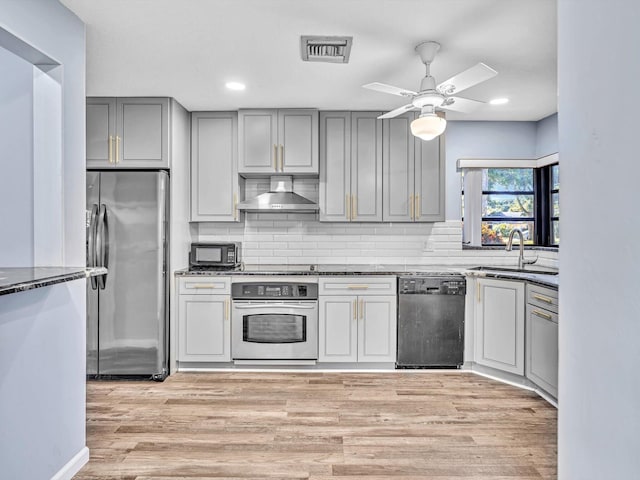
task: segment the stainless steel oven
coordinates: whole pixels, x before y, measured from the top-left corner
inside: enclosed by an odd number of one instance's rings
[[[234,360],[314,360],[318,358],[318,283],[268,281],[232,283],[232,356]]]

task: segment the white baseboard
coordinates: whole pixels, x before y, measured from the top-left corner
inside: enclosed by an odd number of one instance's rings
[[[89,449],[85,446],[50,479],[53,480],[71,480],[89,460]]]

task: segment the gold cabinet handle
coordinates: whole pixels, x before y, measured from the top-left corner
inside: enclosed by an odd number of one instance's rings
[[[284,145],[280,145],[280,172],[283,172],[284,170]]]
[[[410,215],[410,219],[413,220],[414,218],[414,196],[412,193],[409,197],[409,203]]]
[[[224,314],[224,318],[225,320],[229,320],[230,314],[230,303],[229,299],[225,299],[224,304],[225,311]]]
[[[277,145],[274,144],[273,147],[273,167],[276,172],[277,172],[277,150],[278,149]]]
[[[360,305],[358,310],[359,310],[360,319],[364,319],[364,299],[360,299]]]
[[[421,214],[420,207],[420,195],[418,194],[416,195],[415,196],[415,213],[414,220],[419,220]]]
[[[353,301],[353,320],[356,320],[357,318],[357,301],[355,298]]]
[[[109,135],[108,148],[108,163],[111,164],[113,163],[113,143],[114,139],[113,135]]]
[[[116,151],[115,162],[116,164],[120,163],[120,146],[121,138],[118,136],[115,137],[116,143]]]
[[[551,304],[553,303],[553,299],[542,295],[535,294],[531,295],[536,299],[542,301],[546,303]]]
[[[365,290],[369,288],[369,285],[363,284],[360,285],[356,284],[347,285],[347,288],[353,290]]]
[[[539,310],[532,310],[531,314],[544,318],[548,320],[552,320],[553,316],[549,314],[541,311]]]
[[[233,197],[233,219],[236,220],[238,219],[238,211],[237,207],[238,203],[238,196],[236,192],[234,192]]]
[[[357,196],[352,196],[351,207],[351,219],[354,220],[356,219],[357,215]]]
[[[191,288],[192,289],[213,289],[220,288],[218,285],[214,284],[187,284],[186,287],[187,289]]]
[[[348,194],[347,193],[345,197],[346,212],[346,216],[347,220],[349,220],[351,219],[350,212],[350,195]]]

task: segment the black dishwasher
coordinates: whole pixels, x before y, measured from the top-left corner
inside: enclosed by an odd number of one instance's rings
[[[465,278],[461,276],[408,276],[398,278],[398,312],[397,357],[396,368],[458,368],[463,364],[465,303],[466,283]]]

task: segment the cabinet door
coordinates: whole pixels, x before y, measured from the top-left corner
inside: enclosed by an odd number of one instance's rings
[[[189,362],[225,362],[231,360],[230,317],[230,298],[226,295],[179,295],[179,301],[178,333],[179,337],[178,350],[178,360]]]
[[[351,221],[361,222],[372,221],[382,221],[382,121],[377,119],[381,112],[351,112],[351,188],[352,214]]]
[[[359,296],[358,301],[358,362],[396,362],[396,331],[397,305],[395,296]]]
[[[406,222],[413,221],[417,203],[414,196],[414,183],[415,137],[411,134],[410,124],[416,116],[412,111],[394,118],[383,120],[383,215],[383,221],[391,221]]]
[[[342,222],[349,220],[350,185],[351,125],[351,114],[347,112],[320,112],[320,164],[321,162],[319,188],[320,212],[319,221]]]
[[[415,195],[417,195],[415,217],[416,221],[427,222],[444,221],[445,217],[445,157],[444,150],[445,140],[443,134],[431,141],[425,141],[415,138],[417,155],[415,165]]]
[[[276,168],[278,139],[277,134],[277,110],[238,110],[238,146],[239,164],[238,169],[239,173],[276,173]]]
[[[106,168],[115,166],[115,151],[116,121],[116,99],[111,97],[89,97],[86,101],[86,166],[89,168]]]
[[[192,134],[191,155],[191,221],[239,221],[239,216],[237,208],[239,190],[237,168],[237,112],[198,112],[192,114],[191,130]]]
[[[476,304],[475,354],[477,363],[519,375],[524,375],[524,283],[518,282],[484,279],[478,279],[477,284],[479,291]]]
[[[116,162],[118,168],[169,168],[169,130],[168,126],[169,108],[169,98],[118,98],[116,105],[117,109]]]
[[[324,296],[319,299],[319,354],[318,361],[323,362],[355,362],[359,359],[357,353],[358,349],[357,304],[357,296]]]
[[[279,160],[278,171],[293,174],[318,174],[318,111],[313,109],[278,110],[278,130]]]
[[[527,353],[526,366],[526,377],[552,395],[557,398],[558,392],[558,321],[557,314],[532,305],[527,305],[526,332]]]

